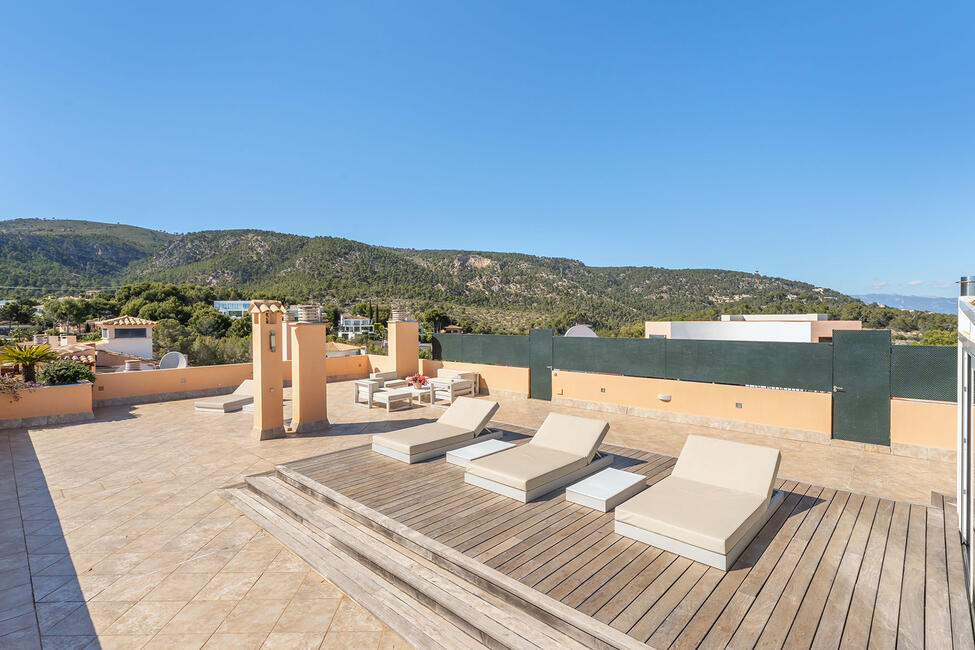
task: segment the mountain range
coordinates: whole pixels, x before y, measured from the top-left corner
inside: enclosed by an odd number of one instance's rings
[[[4,283],[0,295],[64,295],[97,288],[108,289],[131,283],[149,281],[233,286],[247,296],[261,294],[293,301],[333,301],[343,304],[364,300],[381,301],[408,308],[426,303],[459,308],[472,317],[507,319],[507,325],[522,324],[560,313],[580,312],[599,322],[616,325],[690,313],[718,305],[748,302],[749,306],[787,302],[836,305],[856,301],[847,295],[799,281],[719,269],[671,269],[649,266],[593,267],[576,260],[515,253],[457,250],[421,250],[384,247],[328,236],[311,237],[258,230],[216,230],[177,234],[121,224],[55,219],[14,219],[0,222],[0,276]]]
[[[956,314],[958,310],[958,302],[956,298],[925,296],[917,296],[894,294],[867,294],[853,296],[868,303],[876,303],[882,305],[902,309],[926,311],[947,314]]]

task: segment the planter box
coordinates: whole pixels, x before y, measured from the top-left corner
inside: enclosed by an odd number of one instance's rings
[[[37,388],[18,392],[19,399],[15,400],[6,395],[0,396],[0,429],[20,428],[53,425],[93,419],[92,404],[92,384],[87,382],[81,383]]]

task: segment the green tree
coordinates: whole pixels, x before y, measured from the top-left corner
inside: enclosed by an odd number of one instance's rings
[[[167,352],[176,351],[187,354],[194,337],[188,328],[184,326],[174,319],[162,319],[153,329],[153,352],[154,358],[159,359]]]
[[[230,318],[216,310],[212,306],[199,303],[188,320],[188,325],[190,329],[200,336],[211,337],[223,337],[227,332],[232,322]]]
[[[27,324],[32,322],[35,314],[34,307],[32,301],[22,299],[18,299],[0,306],[0,321],[10,321],[21,324]]]
[[[234,319],[226,333],[226,337],[239,338],[244,338],[250,336],[252,332],[252,325],[251,318],[246,315],[243,317]]]
[[[16,363],[20,366],[23,379],[28,382],[33,382],[36,378],[36,364],[51,362],[59,358],[48,344],[40,345],[7,345],[0,349],[0,362]]]
[[[922,334],[917,343],[917,344],[922,345],[955,346],[958,342],[958,336],[956,331],[932,329],[929,329]]]

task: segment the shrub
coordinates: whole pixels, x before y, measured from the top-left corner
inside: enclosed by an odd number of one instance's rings
[[[33,390],[39,384],[24,381],[17,377],[8,375],[0,375],[0,395],[6,396],[13,401],[18,401],[20,398],[20,392]]]
[[[83,381],[94,382],[95,376],[91,369],[84,365],[68,359],[60,359],[43,365],[38,374],[42,384],[50,386],[78,383]]]

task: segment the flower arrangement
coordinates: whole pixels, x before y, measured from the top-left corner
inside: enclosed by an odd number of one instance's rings
[[[428,378],[424,375],[418,373],[413,375],[407,376],[405,379],[406,383],[411,387],[416,388],[420,388],[424,386],[427,382]]]

